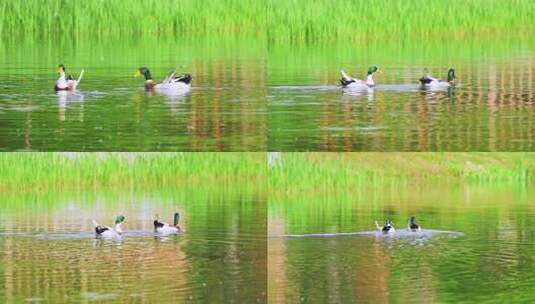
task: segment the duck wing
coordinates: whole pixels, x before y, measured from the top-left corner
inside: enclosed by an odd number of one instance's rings
[[[424,74],[419,80],[422,85],[429,84],[432,82],[438,81],[439,80],[433,77],[428,74]]]
[[[172,82],[177,83],[177,82],[181,82],[186,84],[190,84],[192,78],[190,74],[184,74],[182,75],[174,76],[174,79],[173,77]]]
[[[111,230],[111,228],[105,226],[99,225],[95,227],[95,230],[96,234],[101,234],[106,231]]]
[[[340,83],[344,86],[346,86],[357,81],[348,75],[342,70],[341,71],[341,76]]]
[[[176,69],[174,69],[174,70],[170,72],[162,82],[163,83],[171,83],[172,81],[172,80],[176,74]]]
[[[159,220],[154,220],[153,224],[154,223],[155,230],[157,228],[162,228],[166,226],[169,226],[169,224],[165,222],[157,221]]]
[[[67,81],[64,74],[61,74],[59,78],[56,81],[56,82],[55,86],[56,90],[63,90],[67,89],[68,86]]]

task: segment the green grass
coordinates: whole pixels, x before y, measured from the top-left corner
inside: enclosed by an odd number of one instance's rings
[[[60,189],[64,192],[68,189],[88,189],[104,187],[116,189],[134,189],[176,187],[198,185],[205,187],[228,187],[232,185],[242,187],[256,187],[263,184],[265,180],[265,153],[260,153],[0,153],[0,191],[30,191]]]
[[[54,37],[90,38],[104,38],[130,35],[133,39],[151,36],[197,36],[226,37],[249,36],[264,37],[273,42],[291,42],[306,43],[332,41],[367,41],[375,39],[426,38],[460,38],[470,41],[474,35],[492,37],[524,36],[529,37],[535,29],[535,2],[530,0],[512,0],[508,1],[490,0],[410,0],[357,0],[353,1],[341,0],[224,0],[212,1],[190,0],[129,0],[128,5],[122,0],[67,1],[61,0],[14,0],[0,2],[0,34],[3,39],[14,38],[20,39],[31,38],[46,39]]]
[[[298,0],[272,0],[269,21],[269,38],[274,41],[286,41],[291,40],[303,42],[332,41],[362,41],[407,38],[423,39],[438,38],[472,40],[474,35],[492,37],[499,35],[507,36],[530,35],[535,28],[535,2],[530,0],[501,1],[497,0],[452,0],[448,1],[438,0],[375,0],[369,1],[321,0],[310,1]]]
[[[510,183],[522,185],[535,182],[535,153],[529,153],[283,153],[280,162],[270,170],[269,179],[270,191],[295,192],[317,191],[323,189],[331,190],[340,189],[356,189],[363,186],[384,185],[401,185],[418,184],[428,182],[461,183]]]
[[[14,34],[19,34],[36,38],[61,37],[81,37],[102,38],[132,35],[132,39],[147,36],[166,36],[209,35],[216,37],[220,35],[230,36],[249,35],[257,35],[259,24],[265,24],[265,6],[262,1],[248,0],[201,1],[181,0],[101,0],[79,1],[49,0],[17,0],[15,1],[3,1],[0,5],[0,29],[3,38],[9,37]]]

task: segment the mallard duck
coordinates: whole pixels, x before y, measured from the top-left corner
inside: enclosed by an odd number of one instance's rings
[[[393,222],[389,219],[388,219],[384,222],[386,223],[382,226],[379,225],[377,221],[375,223],[378,230],[384,233],[391,233],[395,232],[395,227],[394,229]]]
[[[178,212],[174,214],[174,219],[173,226],[172,226],[165,222],[159,220],[159,216],[157,215],[155,216],[154,225],[154,229],[157,233],[165,235],[173,234],[177,234],[181,232],[181,228],[179,225],[179,220],[180,216]]]
[[[122,234],[123,230],[122,232],[121,226],[124,222],[126,218],[122,215],[120,215],[116,217],[115,221],[115,225],[113,228],[111,227],[100,225],[94,220],[93,219],[93,223],[95,227],[95,232],[97,236],[97,237],[110,238],[120,238]]]
[[[420,231],[421,229],[421,227],[416,223],[415,218],[414,216],[411,216],[409,221],[408,224],[408,230],[415,231]]]
[[[170,90],[188,92],[191,88],[190,83],[192,79],[191,75],[189,74],[176,75],[176,70],[173,70],[162,82],[158,83],[154,83],[151,73],[149,69],[145,67],[140,67],[136,72],[135,77],[138,77],[142,75],[145,77],[145,88],[147,91],[158,90]]]
[[[353,89],[359,89],[370,88],[375,86],[375,83],[373,78],[374,74],[378,71],[378,67],[376,66],[370,66],[368,69],[367,73],[367,77],[365,81],[354,78],[353,78],[348,75],[342,70],[341,73],[341,77],[340,82],[344,88]]]
[[[427,73],[419,79],[420,83],[423,88],[447,88],[451,87],[455,85],[455,77],[456,79],[455,71],[452,67],[448,70],[447,77],[447,81],[442,81],[444,80],[437,79],[431,76]]]
[[[84,72],[83,68],[81,71],[79,76],[77,80],[73,80],[75,79],[71,75],[65,76],[65,68],[64,64],[60,64],[57,69],[58,77],[55,84],[55,90],[58,91],[72,91],[76,90],[77,86],[80,82],[82,78]]]

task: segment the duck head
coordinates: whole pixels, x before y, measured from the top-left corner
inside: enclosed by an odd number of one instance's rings
[[[115,222],[115,228],[116,232],[120,234],[122,233],[121,224],[123,224],[125,221],[125,216],[121,215],[120,215],[116,217]]]
[[[378,67],[374,65],[368,68],[366,82],[367,85],[370,86],[370,87],[375,85],[375,83],[373,79],[373,75],[378,71]]]
[[[60,75],[64,74],[65,72],[65,68],[64,64],[59,64],[57,69],[57,73]]]
[[[415,217],[413,216],[411,216],[410,219],[410,223],[411,225],[417,223],[415,221]]]
[[[180,217],[180,215],[177,211],[174,215],[174,225],[175,227],[178,226]]]
[[[138,77],[142,75],[145,77],[145,80],[152,80],[152,77],[150,72],[148,68],[144,67],[142,67],[138,69],[135,74],[134,77]]]
[[[378,71],[378,67],[374,65],[373,65],[369,67],[367,73],[367,75],[372,75]]]
[[[452,83],[456,77],[455,73],[455,69],[451,68],[448,71],[447,77],[447,81],[450,83]]]

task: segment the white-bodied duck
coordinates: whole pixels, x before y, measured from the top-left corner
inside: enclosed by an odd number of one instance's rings
[[[165,222],[161,221],[160,220],[158,215],[155,216],[154,225],[154,229],[156,233],[164,235],[177,234],[181,232],[182,230],[180,226],[179,227],[179,222],[180,216],[178,212],[177,211],[174,215],[174,221],[172,226]]]
[[[122,215],[120,215],[116,217],[114,227],[111,227],[100,225],[94,220],[93,221],[94,226],[97,237],[110,238],[120,238],[123,232],[121,226],[124,222],[126,218]]]
[[[435,78],[431,76],[426,72],[426,74],[419,79],[420,85],[421,83],[422,88],[440,89],[444,89],[455,86],[455,79],[456,77],[454,68],[450,68],[448,71],[447,76],[447,81]]]
[[[387,219],[384,224],[383,226],[380,226],[377,221],[375,223],[378,230],[383,233],[394,233],[395,231],[395,227],[394,229],[393,222],[389,219]]]
[[[411,216],[408,223],[407,229],[411,231],[416,232],[421,230],[421,226],[417,224],[414,216]]]
[[[79,76],[77,80],[74,79],[72,75],[70,75],[66,76],[65,71],[65,66],[64,64],[60,64],[57,69],[58,77],[55,84],[55,91],[75,91],[82,78],[84,72],[83,68],[81,71]]]
[[[341,73],[341,77],[340,82],[345,89],[364,89],[371,88],[375,86],[375,83],[373,78],[374,74],[378,71],[378,67],[374,65],[368,68],[366,80],[361,80],[354,78],[353,78],[347,74],[342,70]]]
[[[144,76],[145,80],[145,88],[147,91],[160,90],[164,90],[184,92],[185,93],[190,91],[191,87],[191,82],[192,78],[190,74],[176,75],[176,69],[171,72],[163,81],[159,83],[155,83],[152,77],[151,73],[149,69],[145,67],[141,67],[135,73],[134,77]]]

